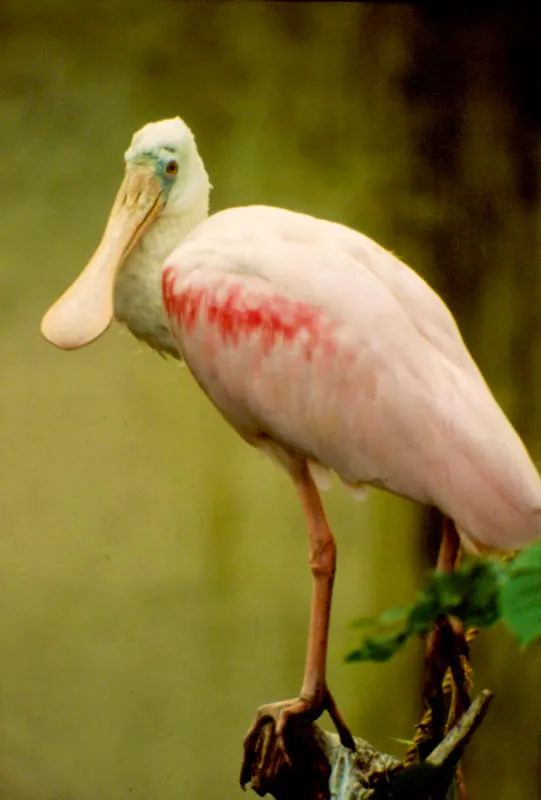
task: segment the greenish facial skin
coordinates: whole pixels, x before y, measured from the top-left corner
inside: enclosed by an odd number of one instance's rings
[[[162,195],[163,204],[165,204],[174,185],[178,174],[179,166],[179,155],[174,147],[169,147],[165,146],[156,151],[145,151],[137,154],[136,156],[125,159],[126,167],[133,166],[140,166],[147,167],[152,169],[159,183]]]

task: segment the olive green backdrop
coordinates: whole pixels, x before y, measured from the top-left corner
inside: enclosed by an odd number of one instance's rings
[[[306,211],[357,226],[409,261],[439,289],[454,310],[493,388],[536,456],[540,451],[540,273],[538,20],[508,11],[444,17],[405,5],[127,2],[87,3],[4,0],[0,8],[0,197],[2,220],[0,284],[0,795],[7,800],[135,800],[240,796],[237,780],[242,738],[259,703],[295,694],[301,681],[310,592],[304,526],[289,479],[238,440],[202,395],[186,370],[153,354],[116,327],[94,346],[77,353],[60,353],[39,338],[40,316],[84,264],[97,242],[122,173],[122,155],[134,130],[149,120],[180,114],[192,126],[213,183],[212,208],[260,202]],[[339,558],[329,664],[330,682],[354,732],[399,755],[419,714],[422,646],[413,643],[389,665],[346,665],[343,656],[356,641],[351,618],[409,600],[421,583],[436,540],[426,536],[418,508],[376,492],[359,505],[337,486],[325,500],[338,538]],[[502,628],[483,635],[474,648],[477,686],[494,688],[498,696],[466,759],[472,800],[540,797],[541,652],[520,653]]]

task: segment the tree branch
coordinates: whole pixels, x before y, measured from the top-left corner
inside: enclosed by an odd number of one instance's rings
[[[254,791],[261,796],[271,794],[277,800],[386,800],[445,800],[454,778],[457,766],[471,737],[486,715],[493,694],[485,690],[480,694],[445,738],[426,759],[406,767],[393,756],[379,752],[363,739],[355,738],[356,752],[352,752],[342,746],[337,735],[326,732],[313,723],[293,720],[286,731],[285,744],[289,759],[285,757],[282,747],[275,734],[274,719],[262,719],[257,740],[251,752],[246,754],[241,773],[241,784],[244,788],[249,782]]]

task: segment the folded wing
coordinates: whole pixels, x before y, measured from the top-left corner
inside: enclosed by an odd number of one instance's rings
[[[239,433],[254,444],[270,439],[286,449],[335,471],[347,484],[370,484],[424,503],[432,503],[454,519],[462,533],[473,542],[505,550],[520,545],[540,534],[541,481],[523,445],[480,376],[458,333],[449,352],[425,333],[423,326],[369,267],[331,242],[302,240],[255,225],[229,224],[222,231],[211,219],[169,257],[164,273],[164,299],[174,336],[186,362],[208,396]]]

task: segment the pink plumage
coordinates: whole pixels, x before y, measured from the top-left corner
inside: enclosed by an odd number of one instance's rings
[[[468,548],[508,549],[524,545],[541,533],[541,480],[522,443],[486,385],[461,339],[444,340],[453,319],[442,304],[441,324],[431,330],[388,287],[348,252],[343,229],[330,223],[325,235],[314,245],[303,233],[311,219],[273,209],[243,208],[216,214],[197,228],[167,260],[163,279],[165,307],[180,351],[205,392],[238,432],[256,446],[270,439],[277,448],[334,470],[347,484],[369,484],[438,507],[454,520]],[[301,221],[296,230],[290,217]]]
[[[354,749],[354,741],[326,683],[326,659],[336,548],[313,477],[322,470],[334,471],[349,488],[375,486],[439,508],[449,518],[442,553],[448,560],[457,541],[454,525],[468,548],[511,550],[526,544],[541,534],[541,479],[520,439],[501,410],[466,347],[448,307],[418,274],[370,239],[342,225],[285,210],[261,206],[231,209],[208,217],[209,181],[190,129],[179,118],[148,124],[135,134],[126,155],[126,171],[99,247],[79,277],[43,317],[42,332],[49,341],[64,349],[78,349],[102,335],[114,316],[153,348],[183,359],[213,404],[244,439],[277,460],[288,471],[297,490],[307,524],[313,596],[305,670],[299,698],[267,706],[252,727],[244,744],[249,763],[264,715],[274,717],[279,735],[291,717],[304,713],[312,720],[328,709],[344,744]]]

